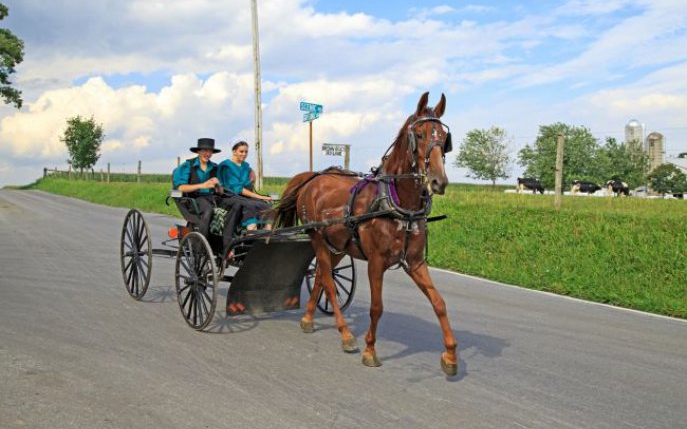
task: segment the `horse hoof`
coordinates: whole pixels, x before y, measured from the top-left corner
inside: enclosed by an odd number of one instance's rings
[[[381,361],[379,361],[376,355],[376,353],[363,353],[362,358],[362,362],[365,366],[370,367],[378,367],[382,366],[382,365]]]
[[[441,362],[441,367],[444,373],[448,376],[454,376],[457,374],[458,364],[456,363],[448,363],[442,355]]]
[[[355,337],[350,337],[352,338],[342,340],[342,348],[344,352],[349,353],[354,353],[359,351],[358,345]]]
[[[312,333],[315,331],[314,326],[314,322],[310,321],[310,322],[302,320],[300,322],[300,326],[303,333]]]

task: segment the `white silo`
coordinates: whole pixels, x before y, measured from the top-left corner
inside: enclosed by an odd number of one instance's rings
[[[665,156],[664,145],[665,147],[664,137],[661,133],[657,132],[651,132],[647,137],[645,143],[645,150],[648,156],[649,166],[649,171],[665,163]]]
[[[644,123],[641,123],[635,119],[631,119],[625,127],[625,142],[636,141],[640,142],[640,143],[645,141],[644,135],[645,131]]]

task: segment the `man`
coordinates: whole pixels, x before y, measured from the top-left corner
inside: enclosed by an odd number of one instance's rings
[[[225,221],[223,236],[223,248],[225,252],[232,238],[240,212],[240,206],[231,204],[231,200],[220,198],[221,188],[217,177],[218,165],[210,160],[213,154],[221,152],[215,148],[215,140],[210,138],[199,138],[196,147],[191,147],[190,151],[199,155],[190,159],[178,166],[173,173],[173,188],[182,192],[184,196],[194,198],[200,213],[200,219],[199,232],[206,237],[208,237],[214,207],[221,207],[228,211]]]

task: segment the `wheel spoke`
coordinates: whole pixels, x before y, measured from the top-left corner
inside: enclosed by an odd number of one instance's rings
[[[350,291],[344,286],[342,282],[341,282],[336,278],[334,278],[334,279],[336,283],[339,287],[336,288],[337,292],[337,296],[338,295],[340,290],[344,292],[349,296],[350,296]]]
[[[182,309],[185,309],[187,303],[189,304],[188,309],[188,310],[185,315],[185,319],[190,320],[190,316],[192,307],[192,301],[191,297],[192,295],[192,291],[189,291],[182,305]]]
[[[144,245],[144,244],[148,242],[148,236],[146,235],[144,235],[142,240],[141,241],[139,248],[139,251]]]
[[[336,273],[335,272],[333,276],[335,279],[339,278],[343,279],[349,282],[352,282],[352,278],[350,278],[346,276]]]
[[[180,295],[190,287],[190,284],[186,284],[185,286],[179,289],[178,294]],[[177,277],[181,277],[187,280],[189,279],[187,277],[179,276]]]
[[[190,267],[183,259],[179,259],[180,264],[184,269],[187,272],[185,273],[191,274],[192,272]]]
[[[132,265],[134,260],[134,258],[133,257],[129,257],[129,260],[125,265],[123,269],[124,272],[126,273]],[[126,255],[125,258],[127,257]]]
[[[341,270],[347,269],[352,267],[352,264],[350,264],[345,266],[339,267],[337,267],[332,271],[337,272]]]

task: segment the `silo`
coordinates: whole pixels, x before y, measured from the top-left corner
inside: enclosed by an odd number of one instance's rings
[[[648,156],[649,166],[649,171],[651,171],[665,162],[664,137],[661,133],[657,132],[651,132],[647,137],[645,143],[645,150]]]
[[[640,142],[644,142],[644,124],[639,122],[635,119],[631,119],[625,127],[625,142],[629,142],[634,140]]]

